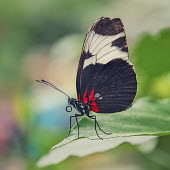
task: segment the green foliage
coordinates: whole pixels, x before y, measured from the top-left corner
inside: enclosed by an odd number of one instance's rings
[[[161,76],[167,76],[167,75],[170,71],[170,46],[169,48],[170,40],[170,29],[164,29],[166,30],[162,30],[159,34],[155,35],[145,34],[138,43],[134,52],[134,64],[137,72],[139,84],[138,96],[146,96],[146,95],[155,97],[156,98],[161,98],[170,97],[170,93],[169,88],[162,94],[155,89],[155,83],[158,83],[160,87],[161,82],[162,78]],[[163,87],[166,86],[170,86],[168,82],[167,84],[165,80],[162,84]],[[159,87],[159,91],[160,90],[164,89]]]
[[[77,126],[74,126],[70,137],[66,138],[65,140],[53,147],[53,150],[39,161],[39,165],[43,166],[59,162],[65,159],[69,156],[74,155],[82,157],[96,152],[100,152],[108,150],[116,147],[122,143],[127,142],[134,144],[137,144],[145,142],[148,140],[152,139],[153,136],[161,136],[170,134],[170,123],[169,125],[170,117],[170,100],[158,101],[150,100],[152,99],[141,99],[136,102],[133,107],[121,113],[113,114],[96,114],[98,122],[103,129],[108,132],[112,132],[112,135],[104,135],[101,131],[100,136],[105,140],[100,140],[96,135],[94,128],[94,121],[86,117],[85,117],[79,121],[81,131],[80,129],[81,138],[77,140]]]

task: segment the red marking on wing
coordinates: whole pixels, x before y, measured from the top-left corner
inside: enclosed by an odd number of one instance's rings
[[[92,106],[92,110],[95,112],[101,111],[100,110],[98,106],[97,106]]]
[[[85,104],[88,103],[89,99],[88,101],[87,92],[89,91],[86,90],[83,97],[83,101]]]
[[[90,101],[95,101],[97,99],[95,98],[94,98]]]
[[[92,91],[90,93],[89,99],[91,102],[94,97],[94,89],[92,89]]]
[[[88,90],[86,89],[85,93],[84,91],[83,99],[83,103],[86,104],[89,102],[90,105],[92,110],[95,112],[101,111],[100,110],[100,109],[96,102],[96,97],[94,97],[94,95],[95,93],[93,88],[89,95],[88,94]],[[78,99],[80,102],[80,95],[78,95]]]
[[[99,106],[96,105],[98,104],[94,101],[96,101],[96,97],[94,97],[94,89],[92,89],[92,91],[90,93],[89,100],[91,101],[90,106],[91,104],[91,109],[95,112],[101,111],[100,110]]]
[[[98,104],[95,102],[93,102],[89,105],[96,106]]]

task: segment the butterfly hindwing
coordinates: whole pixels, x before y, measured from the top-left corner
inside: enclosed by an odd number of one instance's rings
[[[79,63],[77,75],[77,79],[76,83],[77,87],[78,100],[86,104],[86,103],[90,104],[91,108],[94,112],[107,113],[112,113],[124,110],[130,106],[133,101],[136,94],[137,86],[136,75],[134,71],[133,66],[128,60],[128,51],[124,29],[121,20],[117,18],[115,19],[106,18],[102,17],[95,22],[91,27],[88,32],[85,39]]]

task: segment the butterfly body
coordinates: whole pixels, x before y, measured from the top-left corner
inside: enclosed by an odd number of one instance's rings
[[[69,102],[68,103],[74,107],[81,115],[86,115],[84,114],[89,115],[90,108],[89,105],[82,103],[77,100],[73,98],[69,99]]]
[[[73,106],[79,113],[80,114],[75,114],[74,116],[70,116],[70,130],[68,136],[70,135],[71,131],[71,126],[72,118],[76,118],[76,120],[78,128],[78,139],[79,137],[79,126],[80,126],[78,122],[78,119],[77,118],[82,116],[85,115],[91,119],[93,119],[95,122],[95,128],[97,136],[101,139],[102,139],[99,135],[96,128],[97,128],[98,125],[98,127],[102,132],[108,135],[112,133],[107,133],[101,129],[96,119],[96,116],[94,115],[90,115],[90,111],[91,111],[93,106],[96,107],[96,111],[98,111],[98,107],[96,105],[94,101],[92,101],[92,105],[91,107],[90,100],[95,100],[95,99],[91,97],[94,96],[94,89],[91,93],[91,95],[89,99],[87,99],[84,95],[84,103],[81,102],[73,98],[68,98],[68,104]],[[67,106],[66,109],[68,112],[67,107],[70,107],[68,106]],[[87,96],[87,91],[85,93]]]

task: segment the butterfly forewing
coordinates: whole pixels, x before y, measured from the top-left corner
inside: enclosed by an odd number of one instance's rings
[[[95,112],[106,113],[112,113],[121,111],[126,109],[131,106],[132,103],[136,94],[137,84],[136,75],[134,71],[133,66],[128,60],[128,49],[124,29],[121,20],[117,18],[113,19],[107,18],[102,17],[95,22],[91,27],[88,32],[85,39],[79,63],[76,82],[78,99],[80,101],[91,106],[91,110]]]

